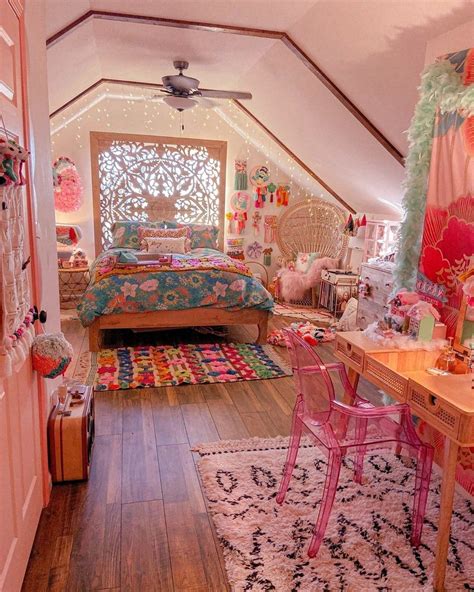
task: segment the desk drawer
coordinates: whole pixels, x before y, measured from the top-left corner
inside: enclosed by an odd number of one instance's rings
[[[419,385],[409,382],[408,389],[408,402],[414,414],[425,420],[444,434],[454,439],[458,439],[459,427],[460,427],[461,415],[458,411],[447,404]]]
[[[336,337],[335,350],[338,356],[341,360],[355,370],[360,374],[362,373],[364,356],[364,351],[360,348],[350,343],[338,334]]]
[[[366,356],[364,363],[364,377],[368,380],[376,384],[387,393],[393,396],[397,401],[402,402],[406,401],[408,383],[408,379],[390,368],[386,365],[375,359],[370,356]]]

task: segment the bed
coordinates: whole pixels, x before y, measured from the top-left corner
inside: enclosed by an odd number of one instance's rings
[[[85,292],[78,309],[82,324],[89,327],[89,349],[97,352],[101,345],[101,334],[103,330],[124,328],[135,329],[147,329],[246,324],[256,324],[259,328],[257,343],[266,343],[268,316],[273,307],[273,300],[261,283],[251,273],[245,265],[214,249],[204,248],[193,249],[185,254],[174,254],[170,262],[164,264],[153,260],[124,263],[120,262],[123,255],[140,257],[140,252],[132,249],[113,248],[103,251],[91,267],[91,282]]]
[[[91,132],[91,155],[96,259],[91,269],[91,281],[79,306],[79,313],[82,323],[89,328],[89,347],[92,352],[100,350],[104,329],[150,329],[252,324],[258,325],[257,343],[265,343],[269,316],[273,307],[273,299],[260,282],[238,263],[223,254],[225,211],[225,179],[227,143],[222,141]],[[216,225],[219,231],[217,243],[212,250],[193,250],[186,255],[173,256],[174,267],[169,269],[150,266],[145,269],[116,267],[118,253],[110,248],[112,227],[117,220],[125,220],[160,225],[165,220],[172,225],[191,222]],[[195,260],[186,268],[188,259]],[[207,264],[199,268],[201,259]]]

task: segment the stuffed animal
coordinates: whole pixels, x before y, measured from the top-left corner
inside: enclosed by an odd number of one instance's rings
[[[27,161],[30,155],[30,151],[25,148],[21,146],[17,145],[18,153],[17,157],[18,165],[18,169],[19,185],[25,185],[26,183],[25,178],[23,172],[25,162]]]
[[[295,322],[290,324],[290,328],[298,334],[305,342],[314,347],[321,342],[331,341],[335,339],[335,334],[331,329],[318,327],[310,322],[302,322]],[[269,344],[284,347],[288,345],[285,336],[282,330],[274,330],[269,335],[267,340]]]
[[[18,179],[14,169],[15,161],[19,153],[18,146],[16,143],[11,140],[0,139],[0,161],[1,165],[0,174],[0,185],[4,185],[13,183],[17,183]]]

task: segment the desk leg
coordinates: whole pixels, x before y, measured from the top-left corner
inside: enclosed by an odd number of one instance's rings
[[[443,471],[440,506],[440,511],[433,581],[433,587],[436,592],[443,592],[445,589],[444,584],[447,561],[448,549],[451,524],[453,501],[455,485],[455,476],[459,447],[456,443],[446,437],[447,451]]]
[[[354,390],[355,391],[357,392],[358,385],[360,377],[360,375],[357,371],[350,367],[349,366],[347,373],[348,379]],[[350,404],[350,401],[345,400],[346,398],[345,396],[344,401],[344,403]]]

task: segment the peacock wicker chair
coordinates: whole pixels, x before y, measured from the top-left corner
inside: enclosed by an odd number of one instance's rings
[[[343,232],[346,216],[345,211],[333,204],[318,198],[311,198],[295,203],[286,210],[279,220],[276,235],[276,241],[281,253],[284,265],[290,261],[294,261],[299,253],[317,252],[322,257],[338,258],[341,262],[346,255],[348,237]],[[305,306],[316,307],[316,291],[311,289],[302,301],[292,301],[291,304]]]

